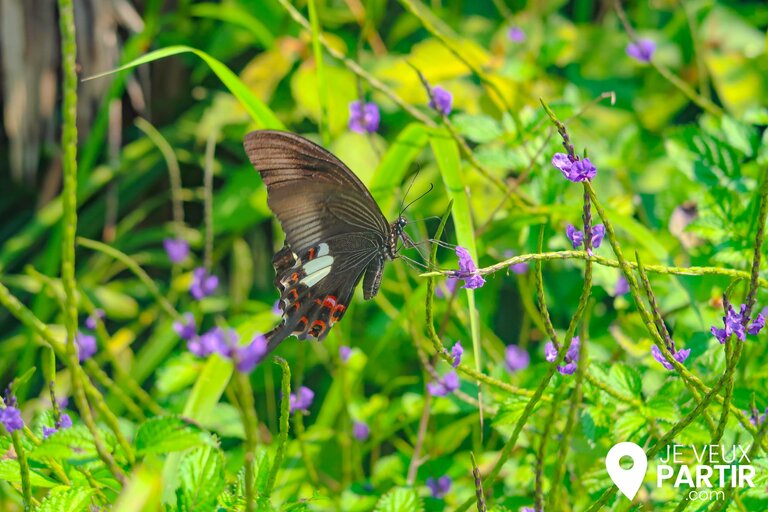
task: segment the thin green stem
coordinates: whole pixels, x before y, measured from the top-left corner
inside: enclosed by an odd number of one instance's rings
[[[551,403],[550,410],[546,418],[536,458],[535,471],[534,509],[539,511],[543,510],[544,501],[543,488],[543,477],[546,455],[547,445],[551,429],[556,420],[560,393],[556,392]],[[560,466],[566,459],[560,459],[560,463],[555,466]]]
[[[273,361],[281,367],[282,372],[281,387],[281,395],[278,444],[265,488],[264,497],[267,501],[270,500],[272,491],[276,482],[277,476],[283,461],[288,441],[288,437],[290,425],[290,402],[289,400],[291,387],[290,386],[291,372],[287,361],[276,356]]]
[[[204,178],[204,208],[205,232],[204,267],[210,272],[212,268],[213,258],[213,240],[214,236],[213,213],[213,170],[215,162],[215,154],[216,140],[218,136],[218,129],[213,129],[209,135],[206,142],[205,155]]]
[[[73,394],[82,419],[92,434],[97,452],[115,478],[123,485],[126,481],[125,476],[104,444],[90,409],[82,380],[83,374],[79,364],[75,339],[77,335],[77,287],[75,275],[75,242],[77,226],[77,127],[76,123],[77,109],[77,55],[73,0],[58,0],[61,38],[63,93],[62,116],[63,121],[61,146],[62,152],[63,188],[62,192],[63,204],[63,231],[61,272],[66,304],[64,315],[67,335],[66,352],[71,375]]]
[[[30,469],[25,449],[21,440],[21,432],[17,430],[11,433],[12,442],[16,456],[20,471],[22,491],[22,495],[24,504],[24,511],[32,511],[32,489],[30,475]]]
[[[246,512],[252,512],[254,509],[254,485],[255,481],[254,472],[254,457],[258,424],[253,396],[253,392],[248,374],[239,371],[235,371],[234,379],[239,397],[239,402],[241,406],[241,415],[245,432],[245,506]]]
[[[319,130],[323,144],[327,146],[330,141],[330,136],[328,124],[328,97],[322,49],[320,41],[321,29],[317,7],[315,0],[308,0],[308,7],[311,29],[312,45],[317,75],[319,108],[320,112],[319,121]]]

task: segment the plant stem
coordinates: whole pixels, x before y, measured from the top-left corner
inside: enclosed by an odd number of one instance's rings
[[[274,487],[279,470],[284,458],[287,445],[290,422],[290,384],[291,372],[287,361],[276,356],[273,361],[281,367],[282,372],[281,389],[281,400],[279,421],[280,425],[278,444],[265,489],[264,496],[266,500],[270,500],[272,491]]]

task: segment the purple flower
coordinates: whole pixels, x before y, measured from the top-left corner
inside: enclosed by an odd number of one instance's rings
[[[768,408],[766,408],[764,415],[760,415],[758,410],[754,409],[751,411],[744,411],[744,414],[749,417],[749,420],[752,425],[756,427],[763,423],[768,415]]]
[[[599,224],[592,226],[591,231],[592,235],[591,239],[591,243],[592,247],[596,249],[599,248],[602,242],[605,235],[605,226],[602,224]]]
[[[54,427],[43,426],[43,439],[47,439],[51,435],[56,432],[62,429],[66,429],[72,427],[72,421],[68,414],[65,413],[61,415],[59,420]]]
[[[268,353],[268,340],[263,334],[257,334],[248,345],[234,347],[234,358],[237,370],[243,373],[249,373],[254,369],[256,365],[260,363]]]
[[[724,328],[711,327],[710,331],[718,340],[723,345],[733,333],[741,341],[745,341],[747,333],[754,335],[758,334],[765,324],[765,317],[768,312],[767,308],[762,311],[749,323],[746,317],[746,304],[741,304],[738,314],[731,304],[728,304],[726,314],[723,318]],[[744,323],[748,323],[746,330]]]
[[[576,370],[579,359],[580,343],[580,336],[572,337],[572,341],[564,359],[564,364],[558,366],[557,369],[562,375],[572,375]],[[547,362],[554,362],[558,356],[559,350],[551,340],[545,346],[545,358]]]
[[[313,401],[314,396],[314,392],[310,389],[304,386],[301,386],[297,394],[291,393],[289,398],[290,404],[290,409],[291,413],[298,411],[307,411],[307,412]]]
[[[164,247],[169,259],[173,263],[179,263],[185,260],[189,254],[189,245],[187,241],[183,239],[169,239],[171,238],[162,240]]]
[[[632,42],[627,45],[626,50],[627,55],[641,62],[650,62],[657,46],[654,41],[647,39],[640,39],[636,42]]]
[[[453,359],[452,365],[455,369],[461,362],[462,356],[464,352],[463,347],[458,340],[453,346],[451,350],[451,356]]]
[[[452,479],[445,474],[437,479],[430,477],[426,479],[426,485],[430,490],[433,497],[439,499],[443,498],[450,490],[452,483]]]
[[[380,112],[378,106],[374,103],[362,103],[359,101],[355,101],[349,104],[349,116],[348,128],[352,131],[359,133],[372,133],[377,131],[380,121]]]
[[[370,429],[368,425],[364,422],[355,421],[352,428],[352,433],[355,438],[359,441],[363,442],[363,441],[367,440],[370,434]]]
[[[571,161],[568,155],[563,153],[556,153],[552,159],[552,164],[559,169],[565,178],[572,182],[583,182],[591,179],[595,177],[597,171],[588,158],[579,160]]]
[[[522,262],[520,263],[514,264],[509,267],[512,272],[519,275],[528,273],[529,268],[529,264],[526,262]]]
[[[440,86],[436,86],[431,89],[431,98],[429,103],[429,107],[432,108],[445,115],[451,114],[453,97],[449,91]]]
[[[227,342],[227,338],[231,339],[233,336],[237,341],[237,335],[235,331],[230,331],[229,336],[219,327],[215,327],[199,336],[188,340],[187,347],[193,354],[199,357],[206,357],[215,352],[225,356],[229,356],[229,347]]]
[[[584,238],[584,234],[581,230],[577,230],[572,224],[568,224],[566,231],[567,238],[571,241],[573,248],[575,249],[581,245],[582,245]]]
[[[672,370],[675,368],[671,362],[667,361],[660,349],[655,345],[651,347],[651,352],[654,359],[659,362],[662,366],[668,370]],[[671,352],[674,359],[682,364],[687,359],[690,354],[690,349],[684,349],[677,351],[673,346]]]
[[[453,370],[443,377],[427,384],[428,392],[433,396],[444,396],[449,394],[459,388],[459,379],[457,374]]]
[[[75,338],[75,343],[77,347],[79,361],[82,362],[92,357],[97,352],[97,345],[95,336],[89,335],[78,331],[78,332]]]
[[[468,251],[464,248],[458,245],[455,250],[459,261],[460,270],[454,272],[454,277],[464,280],[464,284],[463,288],[470,289],[481,288],[485,283],[485,279],[478,273],[477,268]]]
[[[271,310],[272,313],[277,316],[282,316],[283,312],[280,299],[278,299],[274,304]]]
[[[181,339],[188,341],[192,340],[197,335],[196,330],[196,325],[194,315],[189,312],[185,312],[182,320],[173,322],[173,329]]]
[[[60,429],[64,429],[72,427],[73,424],[71,419],[69,415],[65,413],[62,413],[59,420],[56,425],[56,427]]]
[[[4,409],[0,409],[0,422],[9,433],[22,429],[25,426],[19,409],[12,405],[7,405]]]
[[[505,361],[507,368],[510,372],[513,372],[527,368],[530,362],[530,357],[527,351],[516,345],[507,345],[505,352]]]
[[[92,314],[86,318],[85,322],[85,326],[89,329],[93,330],[96,329],[97,324],[97,320],[103,320],[105,317],[105,312],[101,309],[95,309]]]
[[[748,334],[753,335],[757,335],[765,326],[766,321],[766,317],[768,314],[768,308],[764,308],[747,327]]]
[[[538,512],[532,507],[522,507],[519,512]]]
[[[351,356],[352,350],[350,347],[346,346],[340,346],[339,349],[339,355],[342,362],[347,362],[350,356]]]
[[[193,272],[193,279],[190,288],[190,293],[196,300],[200,300],[212,294],[218,286],[219,280],[217,276],[209,273],[204,267],[198,267]]]
[[[614,296],[617,297],[621,295],[624,295],[629,292],[629,284],[627,280],[624,275],[620,275],[616,283],[614,291]]]
[[[448,277],[445,282],[445,288],[448,292],[444,292],[442,287],[438,286],[435,290],[435,295],[439,298],[443,298],[447,295],[450,295],[454,293],[459,279],[454,277]]]
[[[507,35],[510,41],[518,43],[523,43],[526,39],[526,35],[520,27],[514,26],[508,29]]]

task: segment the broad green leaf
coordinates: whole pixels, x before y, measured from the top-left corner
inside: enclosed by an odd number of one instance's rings
[[[609,372],[609,385],[617,391],[623,394],[634,397],[640,397],[642,393],[642,378],[638,371],[634,368],[622,363],[614,363]]]
[[[527,397],[516,396],[512,396],[500,406],[497,414],[493,418],[493,425],[506,425],[515,424],[520,418],[529,400]]]
[[[209,3],[201,3],[193,5],[188,9],[191,16],[214,19],[226,22],[230,24],[239,26],[245,29],[253,35],[256,40],[268,49],[273,47],[275,40],[274,36],[266,26],[255,16],[235,3],[228,2],[219,4]]]
[[[472,115],[464,113],[460,113],[453,116],[451,120],[459,133],[471,141],[479,143],[485,143],[490,142],[500,137],[503,132],[498,122],[489,116],[485,115]]]
[[[423,506],[419,497],[415,490],[410,488],[395,488],[383,496],[376,505],[375,512],[420,512],[424,510]]]
[[[209,65],[212,70],[229,90],[241,103],[253,120],[260,128],[279,129],[285,129],[284,125],[266,105],[253,95],[237,75],[224,64],[203,51],[188,46],[178,45],[152,51],[114,70],[88,78],[94,79],[168,57],[185,53],[191,53],[199,57]]]
[[[44,457],[51,457],[73,461],[78,461],[93,460],[97,459],[97,451],[90,432],[85,425],[76,425],[70,428],[61,429],[42,441],[42,443],[31,451],[30,457],[38,460]],[[101,431],[102,436],[108,435],[104,439],[107,445],[114,444],[114,436],[103,431]]]
[[[92,496],[94,491],[87,487],[59,487],[52,490],[49,494],[40,504],[40,506],[36,508],[36,512],[78,512],[86,510],[89,508]]]
[[[2,459],[0,462],[0,481],[3,481],[20,484],[21,482],[20,468],[17,460],[13,459]],[[33,470],[30,470],[30,482],[33,487],[54,487],[58,485],[58,483],[39,473]]]
[[[179,467],[179,479],[180,485],[177,491],[177,502],[179,511],[187,511],[208,510],[214,508],[217,497],[225,487],[224,462],[223,453],[217,448],[210,446],[204,446],[188,452],[183,455]]]
[[[134,443],[136,447],[137,454],[141,455],[169,453],[203,445],[209,445],[213,443],[211,436],[197,427],[183,420],[179,417],[172,416],[170,417],[159,417],[150,419],[143,423],[138,429]]]

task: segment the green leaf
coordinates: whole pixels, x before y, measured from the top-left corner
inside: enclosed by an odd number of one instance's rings
[[[609,384],[621,393],[635,397],[641,397],[642,391],[642,378],[637,370],[623,363],[616,363],[611,368],[609,372]]]
[[[414,159],[418,156],[427,144],[428,134],[426,127],[419,123],[411,123],[402,130],[383,156],[371,180],[369,189],[384,213],[391,211],[395,198],[393,192],[402,181]]]
[[[210,446],[205,446],[185,453],[181,460],[179,468],[179,479],[180,485],[177,491],[178,511],[208,510],[213,508],[216,502],[217,496],[221,493],[225,486],[223,453],[217,448]]]
[[[415,490],[410,488],[395,488],[383,496],[376,505],[375,512],[420,512],[424,510],[423,506],[419,497]]]
[[[60,512],[64,511],[71,512],[78,512],[89,509],[93,490],[86,487],[62,487],[52,490],[48,496],[43,500],[38,508],[36,508],[36,512]]]
[[[274,36],[264,24],[246,10],[234,3],[224,3],[220,4],[208,3],[202,3],[193,5],[189,8],[189,15],[198,17],[214,19],[242,27],[253,35],[255,39],[267,49],[272,48],[275,40]]]
[[[252,119],[260,128],[271,129],[285,129],[284,125],[266,105],[254,95],[235,73],[224,64],[203,51],[188,46],[176,45],[150,52],[122,66],[111,71],[93,76],[87,79],[95,79],[171,56],[186,53],[191,53],[201,58],[219,78],[228,89],[241,103]]]
[[[183,420],[178,416],[151,418],[141,425],[136,433],[135,444],[138,455],[169,453],[203,445],[213,445],[211,436],[197,427]]]
[[[33,449],[30,454],[30,458],[38,460],[45,457],[51,457],[73,461],[95,460],[97,457],[97,451],[90,432],[85,425],[75,425],[74,427],[59,430],[42,441],[42,443]],[[105,440],[108,444],[114,444],[114,436],[102,431],[100,433],[107,436]]]
[[[627,411],[619,416],[616,420],[614,427],[615,439],[620,440],[631,440],[640,436],[648,426],[648,422],[645,417],[633,411]]]
[[[466,187],[462,180],[460,155],[458,146],[445,129],[437,129],[430,136],[430,143],[437,163],[450,198],[453,199],[453,208],[452,212],[458,245],[465,247],[474,261],[478,262],[472,218]],[[475,304],[475,294],[473,289],[466,289],[469,309],[469,319],[476,370],[481,371],[482,363],[480,339],[480,328],[478,314]]]
[[[3,481],[20,484],[21,482],[20,468],[17,460],[13,459],[0,459],[0,481]],[[43,475],[40,474],[33,470],[30,470],[30,482],[33,487],[54,487],[58,485],[56,482]]]
[[[454,124],[458,132],[470,140],[479,143],[491,142],[501,136],[502,130],[498,123],[491,117],[484,115],[472,115],[464,113],[458,113],[451,118],[452,123]]]
[[[506,425],[515,424],[521,416],[530,398],[519,396],[512,396],[500,406],[498,412],[493,418],[493,425]]]

